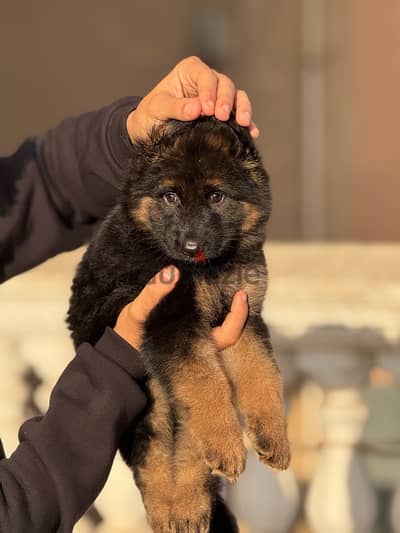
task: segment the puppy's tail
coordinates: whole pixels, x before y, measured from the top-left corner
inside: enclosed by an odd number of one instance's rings
[[[227,506],[222,497],[218,494],[217,494],[211,519],[210,528],[210,533],[239,533],[239,528],[236,520],[234,516]]]

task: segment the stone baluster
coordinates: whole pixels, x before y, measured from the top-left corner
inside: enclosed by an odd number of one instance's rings
[[[243,530],[250,533],[288,533],[297,515],[299,504],[299,495],[298,484],[291,469],[285,472],[276,472],[261,465],[255,454],[251,452],[248,457],[246,469],[235,486],[228,487],[228,499],[230,506],[238,518]]]
[[[369,479],[357,446],[361,439],[363,429],[368,413],[362,397],[362,388],[368,384],[369,372],[373,359],[362,352],[358,343],[362,332],[352,332],[343,327],[320,327],[304,336],[300,344],[300,351],[297,362],[301,370],[315,380],[325,390],[325,399],[321,414],[324,431],[324,440],[318,464],[309,489],[306,504],[306,513],[313,531],[317,533],[368,533],[372,530],[377,512],[376,495]]]
[[[130,470],[118,454],[113,464],[110,476],[102,492],[96,501],[96,506],[104,520],[96,529],[96,533],[130,533],[134,532],[147,533],[151,533],[151,529],[148,525],[144,508],[139,491],[135,486],[132,474]]]
[[[35,392],[34,399],[36,406],[42,413],[47,411],[51,392],[59,377],[74,355],[74,350],[65,327],[60,327],[60,331],[47,331],[43,326],[34,333],[28,332],[20,342],[21,359],[25,368],[30,368],[40,379],[40,383]]]
[[[393,495],[391,507],[390,518],[391,524],[393,529],[393,533],[400,533],[400,483],[395,489]]]
[[[386,370],[393,376],[393,386],[398,388],[400,385],[400,345],[388,347],[379,354],[376,362],[377,366]],[[400,533],[400,481],[394,489],[390,513],[390,519],[392,527],[394,533]]]
[[[254,452],[250,452],[248,458],[246,469],[236,485],[228,485],[227,490],[227,498],[230,506],[237,517],[241,526],[241,531],[248,533],[288,533],[298,513],[300,502],[298,483],[292,470],[280,472],[267,468],[259,462]],[[292,355],[286,351],[287,346],[285,339],[281,338],[275,333],[273,340],[278,361],[284,380],[286,393],[290,390],[296,378],[297,372]]]

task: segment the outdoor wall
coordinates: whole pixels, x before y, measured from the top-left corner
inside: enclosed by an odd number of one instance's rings
[[[400,240],[400,210],[399,206],[400,190],[400,152],[399,148],[400,130],[400,106],[399,102],[400,86],[400,4],[395,0],[387,0],[383,3],[370,0],[353,0],[352,5],[352,47],[351,51],[353,116],[352,185],[353,204],[356,208],[353,215],[354,233],[358,238],[370,240],[389,239]]]
[[[269,234],[276,238],[301,238],[299,195],[299,127],[298,123],[299,101],[299,27],[298,10],[291,1],[256,1],[186,2],[182,0],[160,1],[94,0],[64,4],[43,0],[39,3],[10,2],[3,6],[0,21],[0,112],[1,116],[0,139],[0,154],[12,151],[25,136],[35,134],[54,125],[64,117],[98,107],[126,94],[144,95],[179,59],[192,54],[199,55],[215,67],[229,74],[241,88],[245,88],[252,98],[257,123],[262,133],[259,144],[273,181],[274,211]]]

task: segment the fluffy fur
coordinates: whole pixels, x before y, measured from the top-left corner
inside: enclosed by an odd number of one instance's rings
[[[218,494],[218,476],[235,481],[245,467],[246,453],[243,438],[244,431],[264,463],[280,469],[288,467],[289,454],[280,375],[272,353],[268,330],[261,317],[261,309],[267,285],[267,271],[262,247],[271,203],[268,177],[248,131],[231,120],[225,124],[213,118],[204,117],[189,123],[171,121],[153,130],[148,141],[135,144],[131,168],[119,201],[100,228],[79,265],[73,284],[68,320],[75,344],[98,341],[106,326],[113,326],[121,309],[138,294],[148,280],[166,265],[175,264],[182,273],[176,287],[151,313],[146,323],[141,355],[148,371],[146,385],[151,402],[142,419],[125,438],[121,450],[125,459],[132,468],[153,530],[160,533],[238,532],[235,520]],[[246,289],[249,297],[250,314],[240,342],[221,353],[212,342],[211,329],[222,322],[229,310],[233,294],[240,288]]]

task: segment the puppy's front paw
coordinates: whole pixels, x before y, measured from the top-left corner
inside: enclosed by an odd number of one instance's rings
[[[242,431],[238,423],[237,427],[233,426],[224,428],[220,428],[216,430],[211,439],[207,439],[203,443],[205,447],[205,459],[213,474],[225,477],[231,482],[235,482],[244,470],[246,464],[247,452],[244,444]]]
[[[270,416],[261,416],[249,422],[249,436],[258,455],[261,462],[275,469],[282,470],[286,470],[289,466],[291,457],[289,440],[288,440],[285,422],[272,421]]]
[[[210,516],[201,516],[194,520],[191,518],[187,518],[171,516],[169,526],[168,533],[209,533],[209,528]]]
[[[168,533],[209,533],[211,510],[211,499],[209,493],[201,487],[186,486],[181,488],[177,494],[175,494],[170,516]]]
[[[148,521],[152,529],[153,533],[170,533],[170,504],[168,504],[164,501],[159,501],[159,505],[150,510],[146,508]],[[157,504],[156,500],[154,503]]]

